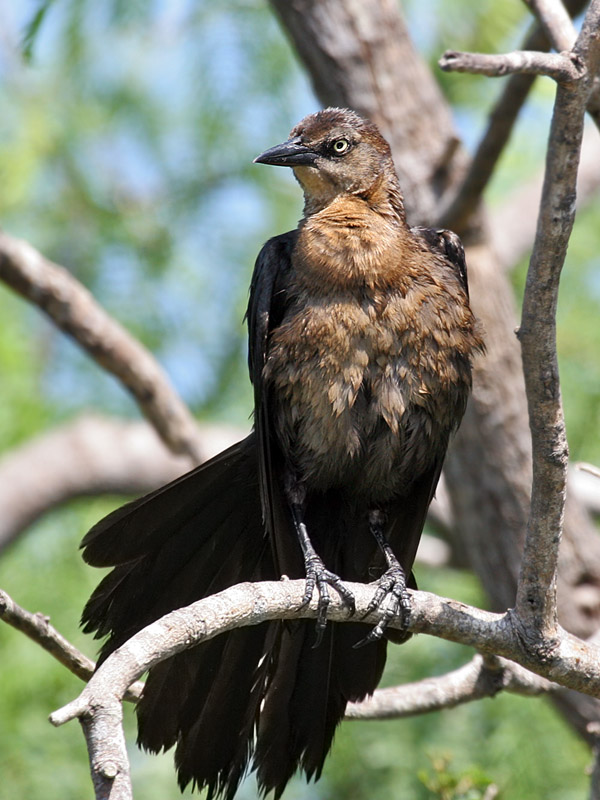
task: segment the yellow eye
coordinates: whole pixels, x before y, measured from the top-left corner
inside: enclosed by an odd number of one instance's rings
[[[332,147],[333,151],[336,155],[340,155],[345,153],[349,148],[349,143],[347,139],[339,139],[334,142]]]

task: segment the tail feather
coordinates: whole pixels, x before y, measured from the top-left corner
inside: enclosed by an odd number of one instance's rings
[[[310,777],[318,778],[348,701],[359,699],[376,689],[385,661],[385,643],[379,642],[355,651],[351,648],[367,631],[360,623],[328,624],[323,643],[314,650],[314,621],[300,620],[292,622],[273,622],[227,632],[199,646],[176,655],[151,669],[138,708],[138,744],[154,752],[175,746],[179,784],[208,789],[208,800],[219,797],[231,800],[250,762],[255,766],[261,792],[279,795],[298,766]],[[163,488],[114,512],[91,529],[83,541],[84,557],[91,564],[115,567],[101,582],[83,610],[84,630],[108,637],[99,660],[106,657],[141,628],[166,613],[243,581],[276,579],[284,573],[294,578],[302,574],[302,560],[286,508],[277,494],[274,539],[268,539],[263,522],[257,480],[256,442],[253,435],[206,464]],[[369,567],[376,548],[364,519],[356,521],[350,509],[324,495],[316,500],[307,523],[316,536],[315,546],[328,567],[350,580],[369,580]]]
[[[81,542],[84,560],[92,566],[103,567],[127,563],[145,555],[161,545],[167,537],[174,535],[190,522],[201,522],[204,516],[209,524],[202,524],[207,536],[212,536],[210,512],[213,508],[219,511],[222,506],[223,490],[235,494],[238,482],[244,480],[246,484],[243,497],[249,497],[247,489],[252,485],[258,493],[258,483],[256,475],[255,436],[251,433],[246,439],[235,444],[209,461],[166,485],[113,511],[90,529]],[[250,494],[251,505],[258,505]]]
[[[256,628],[239,629],[221,636],[225,641],[218,670],[211,677],[207,690],[199,684],[203,676],[199,674],[195,677],[193,690],[188,694],[185,710],[180,719],[180,734],[175,756],[179,783],[183,789],[190,781],[207,788],[209,797],[221,795],[232,798],[245,771],[252,753],[252,736],[256,715],[264,694],[264,672],[261,668],[271,643],[273,624],[264,623]],[[204,661],[204,654],[198,653],[199,659]]]

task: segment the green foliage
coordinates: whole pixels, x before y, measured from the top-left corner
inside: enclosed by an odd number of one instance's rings
[[[432,796],[444,800],[486,800],[486,791],[493,783],[476,767],[458,775],[449,768],[451,761],[450,757],[442,755],[432,758],[432,772],[424,771],[419,772],[419,778],[425,787],[430,791]]]
[[[298,189],[285,172],[251,166],[254,155],[282,138],[294,122],[317,105],[267,5],[256,0],[181,0],[177,3],[150,3],[139,0],[44,0],[12,5],[0,58],[2,139],[0,145],[0,219],[3,229],[25,238],[76,275],[112,313],[160,357],[181,393],[199,415],[246,423],[251,406],[242,318],[253,259],[265,238],[294,226],[301,209]],[[572,800],[585,794],[588,752],[546,701],[503,696],[439,713],[386,723],[353,722],[342,725],[320,784],[293,781],[285,798],[462,798],[484,797],[488,783],[499,786],[501,800],[541,797],[551,800]],[[0,625],[0,799],[73,800],[90,795],[87,756],[79,727],[73,723],[54,731],[46,716],[76,694],[81,684],[24,636]],[[0,405],[0,448],[5,451],[85,408],[136,415],[130,397],[28,305],[0,286],[2,401]],[[63,633],[91,655],[96,647],[77,627],[81,608],[100,575],[82,564],[76,547],[83,532],[110,507],[109,500],[74,503],[35,525],[0,561],[0,585],[30,610],[42,610]],[[572,452],[576,457],[600,462],[599,275],[596,208],[579,217],[564,276],[558,323],[563,387]],[[445,48],[494,51],[514,49],[524,34],[524,10],[520,2],[410,1],[405,4],[418,45],[427,51],[432,65]],[[540,83],[490,191],[495,202],[541,165],[552,85]],[[456,668],[472,657],[470,650],[427,637],[415,637],[403,648],[391,648],[384,683],[416,680]],[[462,132],[471,146],[500,85],[483,78],[438,74]],[[148,757],[132,747],[132,772],[138,795],[149,800],[179,797],[170,756]],[[479,587],[471,575],[449,570],[420,572],[421,586],[471,603],[483,603]],[[135,740],[133,711],[127,710],[129,742]],[[239,796],[256,797],[252,777]]]

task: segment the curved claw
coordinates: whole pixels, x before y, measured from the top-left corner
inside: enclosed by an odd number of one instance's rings
[[[355,610],[355,602],[353,594],[343,583],[340,577],[327,569],[321,559],[317,556],[312,556],[306,560],[306,579],[305,590],[302,602],[302,607],[309,604],[316,586],[319,595],[318,604],[318,611],[316,625],[316,640],[313,648],[318,647],[322,640],[327,623],[327,613],[330,602],[329,585],[336,590],[352,615]]]
[[[366,616],[380,607],[383,615],[377,624],[364,639],[355,644],[354,649],[379,640],[383,636],[388,625],[395,617],[399,617],[403,628],[408,626],[411,608],[409,595],[407,591],[404,570],[398,565],[392,567],[385,572],[378,581],[378,587],[373,598],[364,616]],[[381,605],[387,600],[385,607]]]

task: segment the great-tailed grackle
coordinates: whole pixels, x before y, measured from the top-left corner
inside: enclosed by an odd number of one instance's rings
[[[449,438],[463,414],[471,382],[471,359],[483,344],[469,306],[464,256],[459,239],[449,231],[408,227],[389,147],[375,126],[349,110],[329,109],[306,117],[292,131],[289,141],[265,151],[256,162],[292,167],[305,193],[305,211],[298,229],[270,239],[259,253],[252,279],[248,311],[250,372],[255,394],[254,431],[246,439],[180,479],[117,510],[93,527],[83,541],[84,557],[91,565],[115,567],[93,593],[82,615],[86,630],[108,638],[101,651],[102,660],[141,628],[163,614],[240,582],[306,576],[306,600],[316,588],[319,596],[317,635],[309,621],[275,622],[232,631],[152,667],[138,708],[139,744],[153,752],[175,745],[179,782],[208,788],[208,797],[232,798],[248,764],[254,765],[261,790],[279,796],[296,768],[317,779],[347,704],[373,692],[383,671],[387,638],[403,641],[405,633],[385,629],[394,613],[407,620],[409,604],[406,588],[428,507],[438,481]],[[353,598],[341,580],[368,581],[379,574],[376,600],[385,610],[381,623],[371,631],[361,622],[325,624],[329,590],[337,590],[352,611]]]

